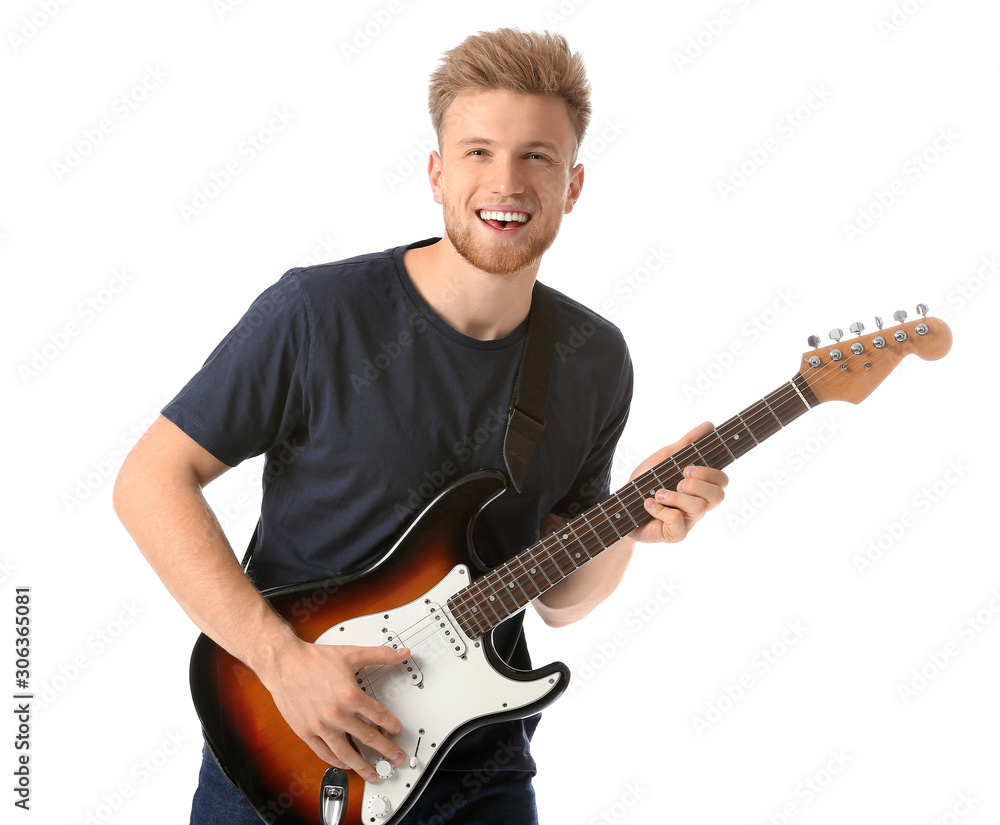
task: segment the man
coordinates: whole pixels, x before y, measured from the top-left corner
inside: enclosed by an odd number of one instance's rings
[[[365,741],[398,766],[409,758],[391,739],[401,728],[391,711],[357,688],[354,673],[364,667],[402,662],[408,650],[307,644],[273,613],[257,589],[362,569],[398,536],[420,504],[447,482],[481,466],[502,467],[503,427],[540,261],[582,191],[584,169],[574,162],[590,115],[589,92],[580,56],[571,54],[562,37],[503,30],[471,37],[447,54],[431,85],[431,110],[440,145],[429,161],[430,184],[444,214],[445,237],[332,264],[291,271],[261,297],[128,456],[115,487],[115,509],[166,586],[203,632],[255,671],[291,728],[327,763],[374,779],[374,767],[352,748],[348,736]],[[612,454],[627,417],[633,371],[618,329],[556,292],[557,351],[546,428],[520,494],[511,490],[485,509],[476,524],[476,549],[496,564],[607,495]],[[659,490],[645,505],[653,519],[534,601],[534,609],[553,627],[579,620],[613,592],[626,568],[635,541],[677,541],[723,497],[724,473],[692,466],[676,491]],[[487,727],[460,740],[404,822],[424,823],[503,742],[507,765],[483,790],[465,796],[455,821],[535,823],[528,742],[537,718]],[[245,576],[200,489],[246,457],[267,453],[262,517],[254,550],[254,582]],[[191,822],[257,822],[256,814],[206,757]],[[515,668],[529,665],[518,615],[496,630],[497,649]],[[636,476],[710,429],[703,425],[642,463]],[[379,371],[362,368],[382,352]]]

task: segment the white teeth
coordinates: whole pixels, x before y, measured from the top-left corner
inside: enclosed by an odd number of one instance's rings
[[[514,212],[482,211],[478,214],[482,220],[515,221],[521,223],[525,223],[529,217],[526,213]]]

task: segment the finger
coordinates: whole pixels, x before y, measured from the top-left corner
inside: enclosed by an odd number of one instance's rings
[[[688,445],[711,432],[715,428],[711,422],[703,422],[690,431],[677,442],[678,448]]]
[[[374,781],[374,766],[356,750],[348,739],[348,734],[359,745],[377,752],[399,766],[406,760],[402,749],[369,720],[368,715],[376,717],[392,716],[383,706],[358,691],[361,700],[353,708],[346,702],[319,726],[319,731],[307,740],[316,754],[336,767],[349,768],[370,781]]]
[[[367,719],[360,716],[355,716],[354,720],[344,725],[345,731],[352,736],[359,745],[376,751],[387,758],[395,765],[401,765],[405,760],[405,756],[400,746],[387,737],[379,728],[370,723]]]
[[[351,661],[357,672],[363,668],[390,667],[401,664],[409,659],[410,651],[406,648],[395,649],[383,646],[374,648],[360,647],[353,650]],[[398,734],[402,729],[402,723],[390,710],[363,691],[359,689],[352,711],[365,717],[374,724],[386,730],[392,735]]]
[[[721,489],[715,485],[695,479],[685,479],[678,484],[676,490],[662,489],[657,490],[654,495],[656,501],[669,507],[675,507],[692,516],[701,516],[715,500],[721,501],[724,494]]]
[[[363,758],[354,748],[344,734],[335,735],[331,734],[327,740],[317,736],[309,741],[310,746],[322,759],[335,767],[354,771],[367,781],[372,782],[377,780],[377,773],[374,767]]]
[[[357,669],[380,665],[398,664],[410,657],[410,650],[406,648],[396,648],[386,645],[378,646],[344,646],[344,650],[348,655],[351,665]]]
[[[683,474],[685,478],[690,478],[708,482],[724,489],[729,484],[729,479],[726,473],[721,470],[699,465],[692,465],[685,468]]]
[[[709,422],[704,422],[689,432],[679,440],[660,449],[640,464],[632,474],[631,479],[635,480],[638,476],[666,460],[696,440],[712,431],[713,425]]]
[[[696,498],[705,502],[705,508],[702,512],[713,509],[724,500],[724,491],[719,485],[693,478],[688,478],[681,481],[677,486],[677,493],[692,498]],[[690,509],[683,507],[687,512],[692,513]]]
[[[688,529],[685,513],[677,508],[660,504],[654,499],[645,499],[645,507],[652,517],[661,524],[661,532],[665,541],[672,542],[680,541],[687,535]]]
[[[347,766],[340,758],[335,755],[333,751],[324,739],[317,735],[309,735],[303,738],[306,743],[320,759],[333,766],[344,770]]]

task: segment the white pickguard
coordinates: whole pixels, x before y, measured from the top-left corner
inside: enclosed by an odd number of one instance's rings
[[[323,644],[375,645],[390,644],[411,648],[411,659],[399,666],[364,669],[360,685],[377,700],[389,708],[402,723],[402,732],[393,738],[409,760],[400,767],[394,767],[377,752],[362,746],[359,751],[378,769],[380,777],[376,782],[366,783],[362,814],[365,820],[388,822],[410,795],[434,757],[455,730],[471,720],[532,705],[557,687],[561,675],[556,673],[531,681],[511,680],[496,672],[487,661],[482,644],[465,636],[456,622],[440,615],[450,596],[471,582],[466,566],[458,566],[422,597],[390,611],[351,619],[324,632],[316,641]]]

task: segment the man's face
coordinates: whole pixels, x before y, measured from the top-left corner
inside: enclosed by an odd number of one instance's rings
[[[465,93],[455,98],[444,119],[441,132],[441,155],[432,152],[429,169],[435,200],[444,206],[445,235],[462,257],[481,270],[498,275],[513,275],[536,263],[556,238],[563,214],[570,213],[583,185],[583,165],[571,168],[577,141],[565,103],[554,97],[499,91]]]

